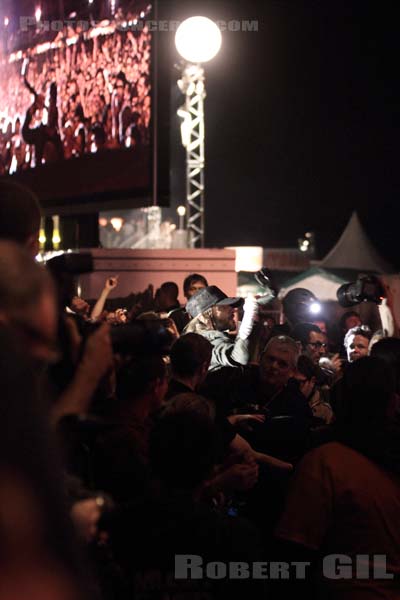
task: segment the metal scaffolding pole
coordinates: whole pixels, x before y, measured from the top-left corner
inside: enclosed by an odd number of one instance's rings
[[[189,247],[204,247],[204,189],[205,146],[204,101],[206,95],[204,81],[204,70],[200,65],[188,64],[183,68],[182,77],[178,82],[179,87],[185,95],[185,104],[178,110],[178,114],[182,119],[181,130],[182,142],[186,150],[186,224],[189,234]]]

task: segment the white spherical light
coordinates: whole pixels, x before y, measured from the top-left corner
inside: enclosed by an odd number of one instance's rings
[[[180,24],[176,32],[175,39],[175,44],[179,53],[186,61],[194,63],[201,63],[206,62],[215,57],[221,47],[222,39],[221,32],[218,26],[208,18],[200,16],[196,16],[187,19]]]

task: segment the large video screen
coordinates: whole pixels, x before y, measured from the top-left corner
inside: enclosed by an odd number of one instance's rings
[[[27,3],[21,0],[20,15],[15,7],[19,2],[14,2],[14,27],[9,17],[4,17],[5,35],[0,52],[0,175],[14,177],[33,187],[42,199],[54,201],[98,194],[144,191],[150,187],[151,153],[151,33],[145,25],[152,7],[147,3],[117,2],[105,2],[105,11],[96,19],[90,12],[80,15],[79,8],[66,19],[46,20],[45,7],[31,19],[22,14]]]

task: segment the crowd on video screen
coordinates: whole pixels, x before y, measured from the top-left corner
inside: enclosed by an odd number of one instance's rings
[[[85,34],[73,31],[66,36],[60,34],[46,49],[37,46],[0,62],[0,175],[16,173],[38,165],[81,156],[107,149],[134,148],[139,145],[148,145],[150,140],[151,97],[150,70],[151,36],[146,26],[138,31],[119,31],[112,24],[105,28],[93,28]]]

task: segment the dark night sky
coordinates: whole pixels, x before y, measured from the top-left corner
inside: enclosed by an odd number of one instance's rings
[[[265,246],[292,246],[305,231],[314,229],[320,256],[334,244],[354,209],[358,211],[366,230],[381,252],[398,265],[398,167],[398,70],[399,44],[393,2],[375,3],[369,8],[366,2],[328,0],[321,2],[309,0],[232,0],[228,2],[213,0],[213,2],[184,2],[187,15],[197,6],[197,13],[224,19],[259,19],[259,32],[224,33],[222,52],[207,66],[206,137],[207,183],[207,245],[258,244]]]

